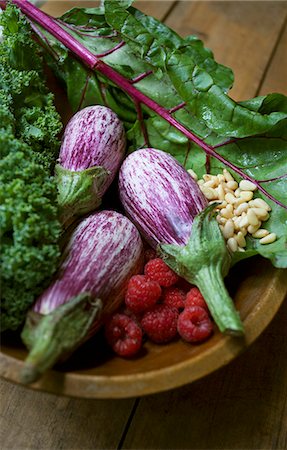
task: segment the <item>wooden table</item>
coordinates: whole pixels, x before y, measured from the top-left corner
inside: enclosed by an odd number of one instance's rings
[[[137,399],[117,400],[85,400],[65,398],[33,391],[2,381],[1,386],[1,449],[109,449],[113,448],[136,449],[287,449],[287,304],[286,300],[275,318],[263,334],[245,353],[226,367],[190,385],[168,392]],[[158,1],[137,1],[137,6],[145,12],[163,20],[181,34],[197,34],[214,53],[216,60],[233,68],[235,75],[235,85],[231,92],[233,98],[243,100],[249,97],[277,91],[287,94],[287,66],[286,59],[287,37],[287,6],[286,2],[212,1]],[[73,2],[63,1],[50,2],[42,7],[48,12],[60,13],[72,6]],[[81,1],[81,5],[91,6],[94,2]]]

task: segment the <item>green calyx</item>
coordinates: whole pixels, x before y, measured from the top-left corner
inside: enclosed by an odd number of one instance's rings
[[[82,171],[73,171],[66,169],[58,163],[55,167],[55,174],[58,190],[58,203],[61,211],[61,218],[64,225],[70,221],[73,216],[80,216],[96,209],[101,205],[101,197],[100,192],[109,174],[109,172],[104,168],[100,166],[96,166]]]
[[[55,363],[68,357],[85,339],[92,325],[101,313],[102,307],[102,303],[100,299],[92,299],[89,293],[83,293],[73,298],[67,303],[60,306],[46,316],[32,312],[29,313],[23,330],[21,336],[22,340],[29,350],[24,366],[20,374],[20,379],[23,384],[27,384],[35,382],[45,371],[52,367]]]
[[[191,283],[196,285],[200,290],[209,308],[211,314],[221,332],[238,336],[242,336],[244,332],[243,325],[232,301],[225,287],[223,279],[227,274],[229,270],[231,262],[231,256],[226,246],[225,241],[216,220],[211,214],[215,205],[210,205],[197,215],[194,220],[190,237],[186,246],[162,244],[160,247],[161,254],[167,264],[177,273]]]

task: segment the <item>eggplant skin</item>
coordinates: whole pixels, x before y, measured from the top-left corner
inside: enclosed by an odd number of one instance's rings
[[[123,300],[128,281],[132,275],[140,273],[143,267],[143,244],[138,230],[128,218],[115,211],[101,211],[93,214],[82,221],[74,231],[64,250],[59,270],[53,282],[36,301],[32,310],[43,315],[48,314],[61,305],[66,303],[73,297],[81,293],[88,292],[95,298],[100,298],[104,304],[101,319],[115,311]],[[94,328],[101,324],[96,323]]]
[[[110,109],[104,106],[98,105],[86,107],[75,114],[67,124],[62,141],[59,157],[59,164],[66,169],[77,172],[98,166],[102,167],[110,173],[102,187],[98,195],[102,196],[113,180],[125,155],[126,141],[124,128],[122,123],[116,114]]]
[[[170,154],[151,148],[144,148],[136,151],[128,156],[122,164],[119,175],[119,188],[120,198],[127,214],[135,224],[145,238],[154,248],[159,244],[165,243],[170,244],[186,245],[190,236],[194,217],[207,205],[207,201],[194,180],[182,166]]]

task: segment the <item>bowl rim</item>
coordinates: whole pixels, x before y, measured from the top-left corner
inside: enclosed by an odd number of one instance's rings
[[[173,389],[195,381],[211,373],[227,364],[245,350],[263,331],[273,318],[283,302],[287,292],[287,286],[285,282],[285,271],[281,269],[275,269],[273,278],[259,300],[243,321],[246,331],[244,339],[220,335],[214,345],[195,355],[191,358],[166,367],[137,374],[108,376],[83,374],[81,371],[61,372],[50,370],[45,373],[40,380],[27,387],[32,389],[75,398],[98,399],[109,399],[137,397]],[[8,381],[19,384],[18,375],[23,365],[23,361],[0,351],[0,376]],[[260,321],[257,320],[260,314]]]

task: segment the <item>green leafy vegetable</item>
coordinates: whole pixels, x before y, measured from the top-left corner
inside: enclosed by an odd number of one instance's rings
[[[53,103],[53,96],[48,91],[43,80],[42,60],[38,54],[37,45],[33,42],[26,20],[20,17],[15,7],[9,5],[0,17],[4,38],[0,48],[0,146],[1,152],[0,175],[1,271],[1,331],[8,329],[17,329],[24,321],[26,312],[40,292],[49,281],[57,266],[60,253],[57,241],[61,231],[56,203],[57,191],[55,183],[51,175],[51,170],[59,144],[57,138],[62,125]]]
[[[287,218],[286,191],[287,154],[286,149],[286,97],[280,94],[272,94],[236,103],[226,94],[234,81],[231,70],[217,63],[211,54],[196,37],[192,36],[183,39],[163,24],[131,7],[132,1],[108,0],[103,7],[91,9],[74,8],[57,21],[51,21],[34,11],[30,16],[42,25],[43,29],[35,25],[34,29],[46,50],[47,59],[57,74],[66,83],[69,100],[74,110],[97,102],[113,108],[125,123],[131,151],[144,146],[150,146],[167,151],[177,158],[186,168],[193,168],[200,176],[206,171],[213,173],[226,166],[232,171],[235,177],[248,179],[256,184],[260,192],[271,204],[273,212],[267,226],[278,234],[279,239],[273,244],[263,248],[255,240],[249,239],[246,257],[259,252],[279,267],[286,267],[287,240],[286,223]],[[72,60],[70,54],[63,44],[77,54],[78,60]],[[59,35],[59,28],[67,32],[64,38]],[[29,15],[33,7],[25,7],[25,12]],[[241,256],[235,254],[234,262]],[[75,41],[79,44],[75,52]]]

